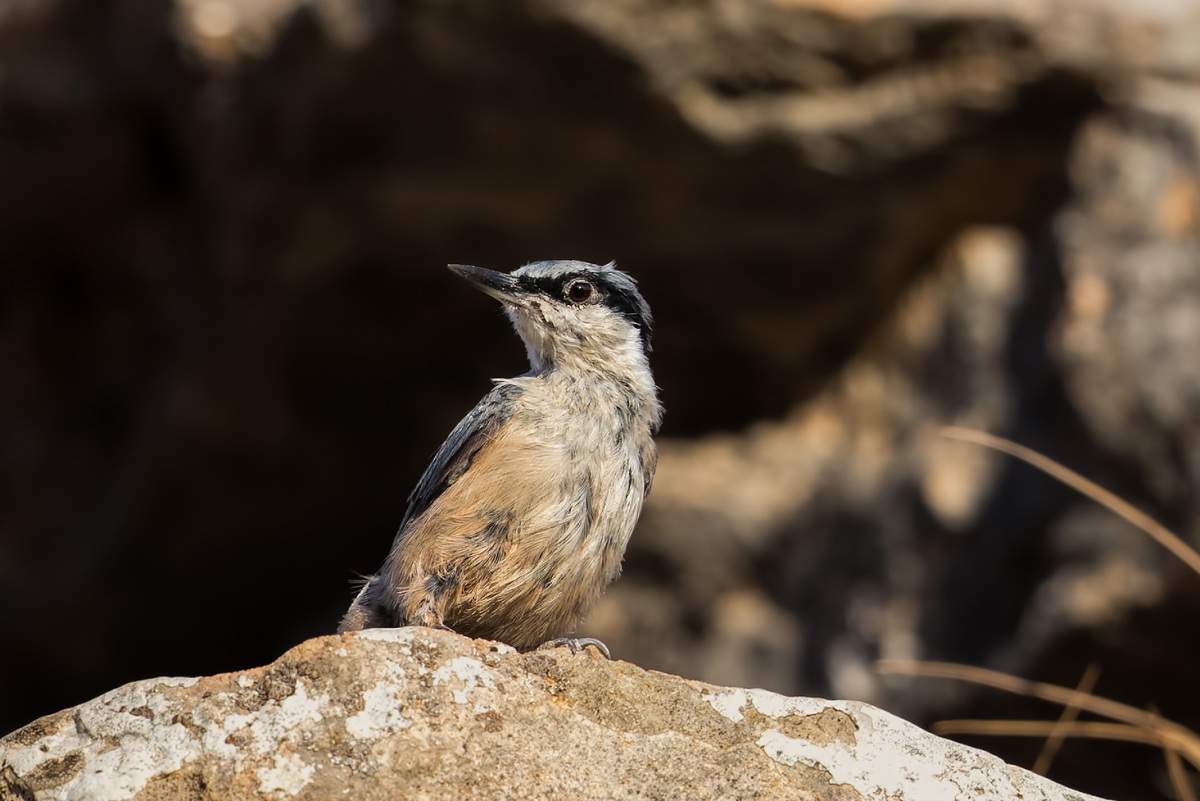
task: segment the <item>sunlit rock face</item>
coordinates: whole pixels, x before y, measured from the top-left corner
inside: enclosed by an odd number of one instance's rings
[[[48,799],[268,799],[519,798],[793,798],[846,799],[902,797],[951,801],[964,795],[992,799],[1042,798],[1051,801],[1094,801],[974,749],[943,740],[878,709],[859,703],[787,697],[768,692],[707,685],[564,649],[522,655],[503,645],[427,629],[375,630],[305,642],[266,667],[213,677],[140,681],[38,721],[0,740],[0,797]]]

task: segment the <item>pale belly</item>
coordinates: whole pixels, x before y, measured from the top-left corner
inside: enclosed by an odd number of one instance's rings
[[[545,473],[545,480],[533,495],[540,499],[509,519],[503,532],[496,531],[485,558],[467,558],[458,564],[459,589],[446,609],[446,624],[463,634],[499,639],[519,647],[533,647],[554,637],[570,634],[599,598],[608,584],[619,574],[622,557],[640,510],[644,488],[643,480],[623,453],[599,460],[593,452],[590,462],[561,463]]]

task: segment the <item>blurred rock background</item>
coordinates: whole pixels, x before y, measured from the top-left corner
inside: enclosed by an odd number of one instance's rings
[[[966,425],[1010,437],[1080,470],[1197,543],[1200,454],[1200,4],[1185,2],[934,0],[405,0],[0,0],[0,731],[141,677],[214,673],[264,664],[303,638],[332,630],[351,595],[349,578],[378,566],[426,459],[494,377],[524,371],[523,352],[492,302],[465,289],[442,269],[449,260],[504,268],[540,258],[613,259],[637,276],[658,317],[653,362],[668,411],[658,477],[625,571],[584,627],[633,663],[716,682],[871,701],[923,723],[943,716],[1054,716],[1057,711],[957,686],[876,676],[880,656],[962,661],[1072,685],[1091,662],[1102,666],[1097,691],[1200,727],[1200,585],[1146,537],[1031,469],[935,433],[942,424]],[[1068,742],[1050,776],[1106,797],[1170,798],[1161,754],[1135,746]],[[972,741],[1028,765],[1038,742]]]

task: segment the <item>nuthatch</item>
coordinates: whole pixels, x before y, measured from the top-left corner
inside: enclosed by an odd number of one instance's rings
[[[663,414],[647,359],[652,316],[633,279],[610,264],[601,266],[578,261],[546,261],[529,264],[508,275],[473,266],[449,265],[452,271],[501,303],[526,347],[532,370],[520,377],[494,380],[495,386],[453,430],[417,484],[391,549],[380,571],[366,582],[340,624],[339,633],[365,628],[413,625],[447,628],[468,636],[499,640],[525,650],[541,645],[594,645],[608,653],[598,640],[566,638],[620,571],[622,557],[655,472],[658,452],[652,438]]]

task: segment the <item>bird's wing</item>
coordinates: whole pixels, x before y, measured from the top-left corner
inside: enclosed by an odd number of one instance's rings
[[[438,451],[409,497],[408,507],[399,528],[400,533],[404,532],[410,521],[418,517],[450,486],[465,472],[474,457],[512,414],[516,406],[516,398],[523,392],[519,386],[505,382],[497,385],[460,421]]]

